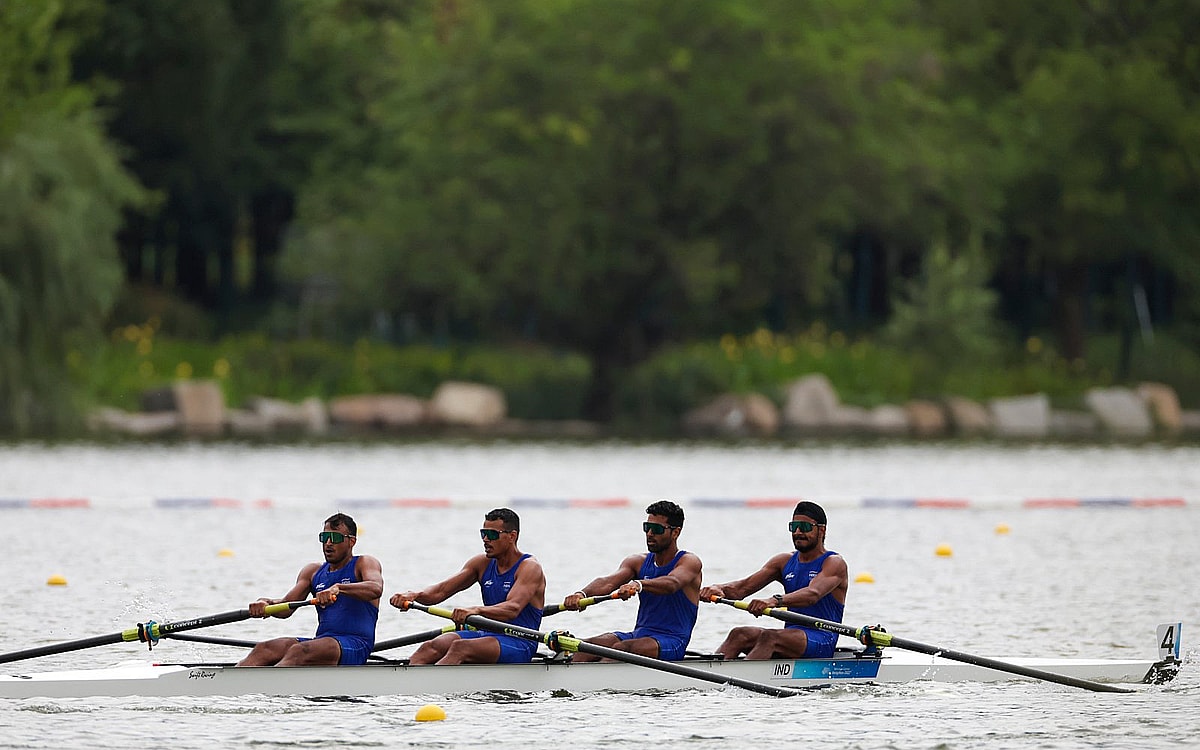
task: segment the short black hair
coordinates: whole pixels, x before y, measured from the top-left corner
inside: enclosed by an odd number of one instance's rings
[[[518,514],[512,510],[507,508],[497,508],[488,512],[485,516],[485,521],[503,521],[506,531],[520,531],[520,522]]]
[[[326,519],[324,523],[332,527],[342,526],[346,528],[351,536],[357,536],[357,525],[353,518],[343,513],[339,512]]]
[[[792,515],[803,515],[812,518],[819,524],[827,524],[827,519],[825,511],[818,504],[808,501],[801,501],[796,505]]]
[[[668,500],[660,500],[653,503],[645,509],[648,515],[656,515],[666,517],[669,525],[681,528],[684,522],[684,512],[680,506],[673,502]]]

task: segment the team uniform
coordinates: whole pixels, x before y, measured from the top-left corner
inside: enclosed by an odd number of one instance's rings
[[[659,643],[659,659],[671,661],[683,659],[697,618],[698,605],[690,601],[684,591],[680,589],[669,594],[639,593],[639,608],[634,630],[613,633],[620,641],[636,638],[651,637]],[[687,553],[681,549],[669,563],[661,567],[655,564],[654,552],[647,553],[639,572],[639,578],[645,580],[656,578],[671,573],[678,561]]]
[[[378,609],[373,603],[348,596],[340,596],[329,606],[317,607],[318,625],[315,638],[328,637],[337,640],[341,647],[339,665],[360,665],[365,663],[374,646]],[[358,583],[356,572],[358,556],[353,556],[347,564],[336,570],[330,570],[329,563],[324,563],[313,576],[310,590],[313,594],[331,588],[334,584]]]
[[[479,582],[481,589],[484,606],[495,606],[505,601],[514,583],[517,572],[523,561],[532,556],[524,553],[516,564],[503,574],[499,572],[496,560],[491,559]],[[538,643],[517,637],[478,631],[459,631],[458,635],[465,639],[485,637],[496,638],[499,643],[501,653],[497,663],[519,663],[530,662],[536,652]],[[540,629],[542,617],[542,610],[527,604],[510,624],[534,630]]]
[[[786,592],[790,593],[808,586],[809,582],[819,574],[826,558],[837,553],[832,551],[827,551],[811,562],[800,561],[800,554],[797,550],[783,568],[783,584]],[[784,628],[798,628],[804,630],[807,636],[807,643],[804,657],[829,657],[833,655],[838,639],[837,634],[805,627],[797,624],[787,623]],[[789,607],[788,611],[834,622],[842,622],[845,603],[837,601],[830,592],[824,596],[814,604],[806,607]]]

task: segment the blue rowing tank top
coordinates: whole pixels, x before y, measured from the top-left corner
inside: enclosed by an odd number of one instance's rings
[[[798,550],[785,565],[782,572],[785,591],[789,593],[807,587],[810,581],[818,575],[826,558],[837,553],[832,551],[827,551],[811,562],[801,562]],[[831,591],[814,604],[806,607],[788,607],[789,611],[835,622],[843,622],[844,602],[837,601]],[[785,627],[790,628],[798,628],[802,626],[789,622]]]
[[[636,631],[644,631],[672,635],[687,643],[690,639],[697,617],[698,605],[690,600],[683,589],[668,594],[640,593],[638,615],[635,627]],[[639,573],[640,579],[652,579],[669,574],[687,551],[680,550],[668,564],[660,567],[654,563],[654,552],[648,552],[644,560]]]
[[[354,635],[367,639],[373,648],[378,614],[378,609],[373,603],[348,596],[339,596],[333,603],[325,607],[317,607],[318,625],[315,638],[338,635]],[[358,557],[354,555],[347,564],[336,570],[330,570],[329,563],[324,563],[313,576],[310,589],[313,594],[338,584],[358,582],[356,575],[356,568]]]
[[[515,581],[516,574],[521,564],[531,554],[523,554],[516,564],[504,573],[500,573],[495,559],[490,560],[488,566],[479,581],[484,605],[491,606],[499,604],[505,601]],[[535,630],[540,628],[542,617],[542,610],[528,603],[515,618],[509,621],[511,624]]]

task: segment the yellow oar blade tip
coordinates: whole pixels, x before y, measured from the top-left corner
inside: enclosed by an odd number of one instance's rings
[[[227,548],[222,548],[217,552],[217,556],[223,558],[231,558],[235,556],[234,550]]]
[[[64,586],[68,585],[67,579],[63,576],[59,574],[53,574],[46,580],[46,585],[51,586]]]
[[[419,722],[440,721],[445,720],[447,716],[445,710],[441,707],[435,704],[426,704],[418,709],[415,715],[415,720]]]
[[[944,543],[938,545],[935,550],[935,555],[939,557],[953,557],[953,548],[948,544]]]
[[[875,577],[869,572],[864,571],[857,574],[854,580],[855,583],[863,583],[868,584],[875,583]]]

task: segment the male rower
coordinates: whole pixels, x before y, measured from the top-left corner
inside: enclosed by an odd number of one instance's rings
[[[789,527],[795,552],[778,554],[770,558],[759,570],[740,580],[702,588],[701,599],[725,598],[739,599],[756,593],[773,580],[782,583],[785,592],[765,599],[753,599],[748,604],[748,611],[757,617],[767,608],[787,607],[790,611],[841,623],[848,586],[848,570],[844,559],[835,552],[824,549],[827,516],[820,506],[811,502],[803,501],[796,504]],[[745,653],[747,659],[826,657],[833,656],[838,635],[789,623],[782,629],[771,629],[751,626],[735,627],[717,650],[728,660]]]
[[[261,598],[248,606],[252,617],[267,617],[266,605],[305,599],[311,595],[317,607],[318,625],[314,638],[281,637],[258,643],[237,666],[272,666],[357,665],[365,663],[374,646],[377,617],[384,586],[379,559],[368,555],[354,556],[353,551],[356,541],[357,525],[351,517],[340,512],[328,517],[319,536],[325,563],[310,563],[302,568],[292,589],[280,599]],[[294,610],[289,609],[273,616],[289,618]]]
[[[521,552],[517,546],[520,530],[519,516],[510,509],[501,508],[488,511],[480,531],[484,552],[469,559],[458,573],[443,581],[418,591],[410,591],[393,595],[389,603],[402,610],[407,610],[411,601],[429,605],[437,604],[477,583],[481,587],[483,606],[454,608],[452,616],[453,621],[462,627],[468,616],[476,615],[535,630],[541,625],[546,582],[543,570],[536,558]],[[532,661],[538,643],[516,637],[484,631],[456,631],[443,634],[421,645],[410,658],[410,664],[517,663]]]
[[[638,594],[640,606],[633,631],[610,632],[585,640],[595,644],[631,653],[673,661],[683,659],[696,622],[702,575],[702,563],[696,554],[678,549],[677,541],[684,523],[684,512],[676,503],[661,499],[646,508],[647,517],[643,525],[648,553],[636,553],[625,558],[613,574],[597,578],[564,600],[564,608],[578,611],[581,598],[614,592],[623,600]],[[573,661],[596,661],[599,656],[578,652],[571,657]]]

